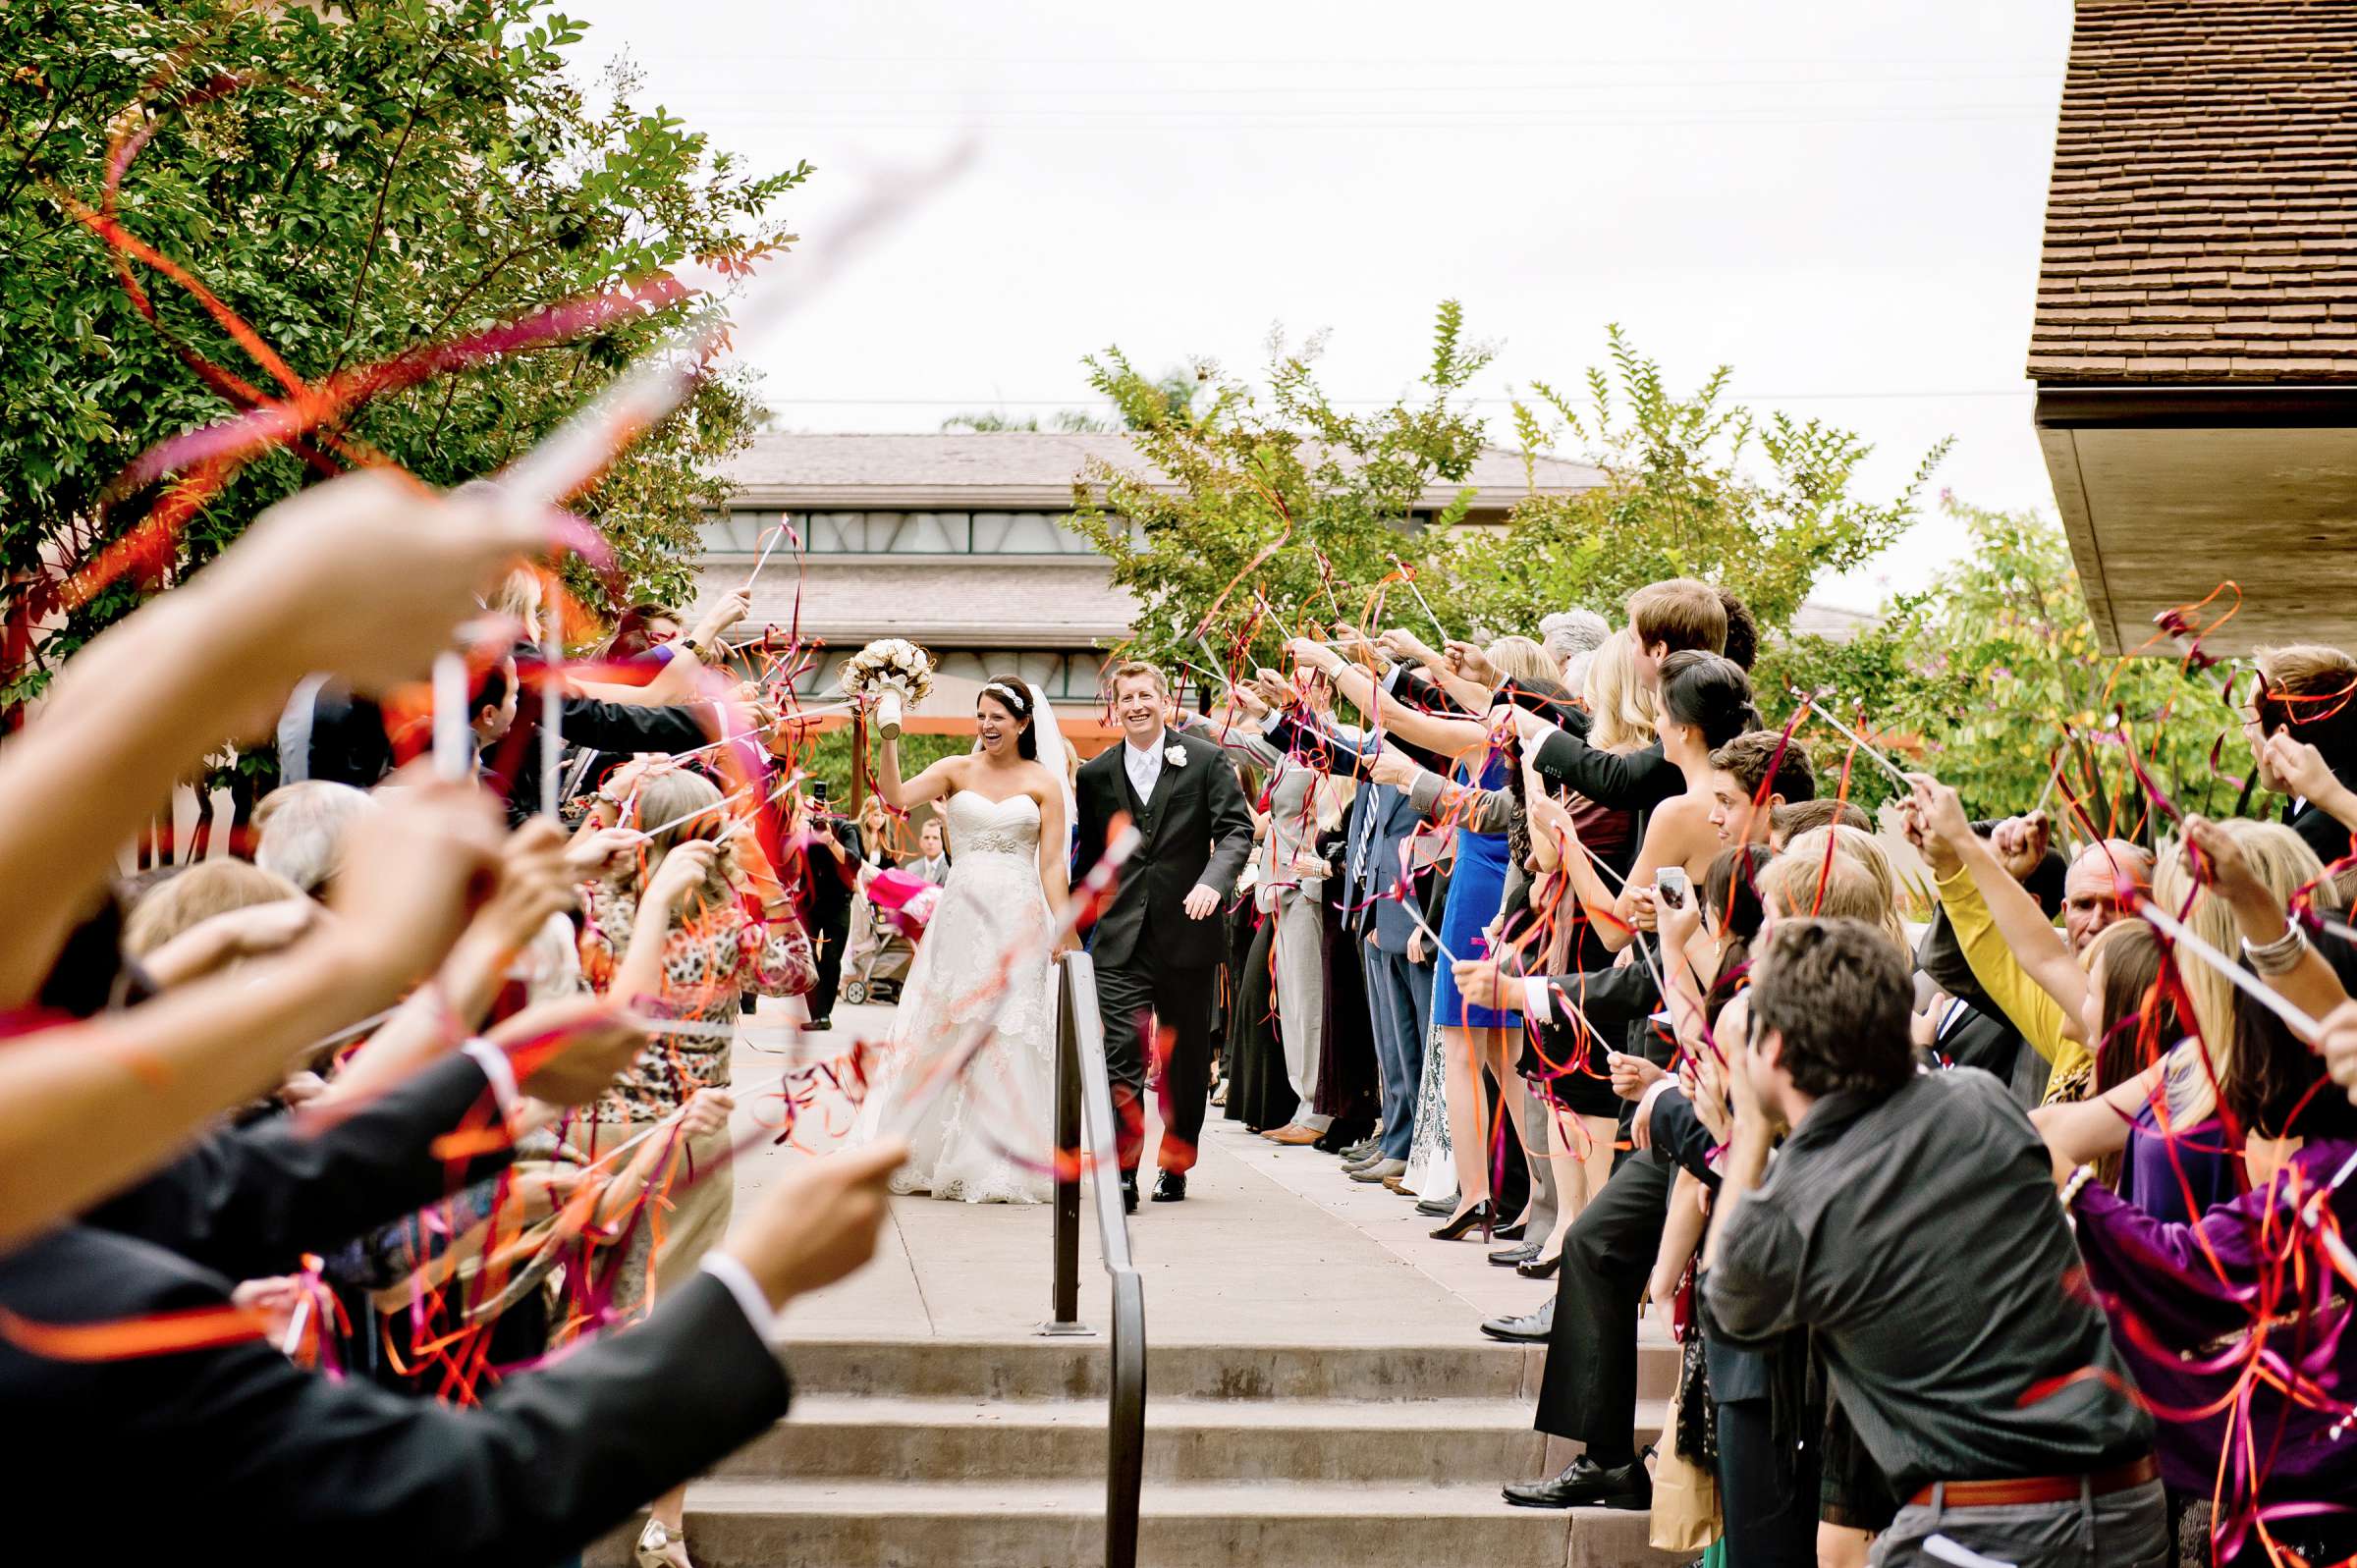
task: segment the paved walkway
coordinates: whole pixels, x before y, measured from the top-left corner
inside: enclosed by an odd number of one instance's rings
[[[1533,1310],[1555,1287],[1488,1265],[1480,1242],[1436,1243],[1406,1199],[1344,1178],[1333,1156],[1272,1146],[1214,1109],[1184,1204],[1143,1205],[1131,1221],[1132,1246],[1144,1284],[1151,1337],[1162,1344],[1478,1344],[1477,1325],[1485,1316]],[[787,1325],[796,1337],[996,1337],[1024,1333],[1050,1316],[1051,1216],[1048,1207],[971,1206],[912,1197],[894,1200],[892,1221],[876,1259],[860,1274],[792,1306]],[[780,1058],[757,1048],[781,1043],[787,1027],[774,1001],[749,1019],[735,1060],[736,1082],[746,1089],[776,1077]],[[1083,1204],[1081,1317],[1101,1326],[1107,1320],[1105,1277],[1098,1264],[1094,1221]],[[749,1204],[795,1153],[764,1149],[739,1167],[739,1203]],[[883,1038],[892,1025],[890,1007],[841,1005],[836,1012],[837,1037]]]

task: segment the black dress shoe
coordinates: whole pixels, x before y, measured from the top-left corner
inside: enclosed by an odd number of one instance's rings
[[[1121,1174],[1121,1184],[1124,1214],[1135,1214],[1139,1203],[1139,1193],[1137,1177],[1134,1171],[1124,1170]]]
[[[1514,1506],[1557,1509],[1595,1507],[1628,1510],[1649,1509],[1652,1495],[1652,1482],[1643,1460],[1650,1446],[1630,1462],[1608,1468],[1600,1466],[1583,1454],[1555,1479],[1532,1483],[1508,1485],[1503,1488],[1504,1499]]]
[[[1494,1267],[1513,1267],[1531,1262],[1537,1258],[1539,1246],[1537,1242],[1526,1242],[1511,1248],[1493,1252],[1488,1255],[1488,1260]]]
[[[1455,1213],[1458,1202],[1458,1195],[1453,1193],[1443,1199],[1428,1199],[1419,1201],[1415,1207],[1418,1214],[1436,1217],[1446,1217]]]
[[[1173,1203],[1182,1201],[1186,1198],[1187,1177],[1184,1173],[1165,1169],[1160,1172],[1150,1200],[1156,1203]]]
[[[1526,1233],[1526,1221],[1518,1220],[1511,1224],[1497,1226],[1494,1233],[1501,1240],[1518,1241],[1523,1239]]]
[[[1560,1251],[1556,1256],[1542,1261],[1536,1260],[1521,1263],[1516,1266],[1516,1272],[1522,1277],[1536,1279],[1553,1278],[1559,1271],[1561,1263]]]
[[[820,1018],[808,1020],[800,1027],[806,1032],[820,1032],[831,1031],[832,1027],[831,1018]]]

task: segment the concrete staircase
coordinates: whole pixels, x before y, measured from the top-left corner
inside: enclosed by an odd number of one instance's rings
[[[1454,1345],[1152,1346],[1139,1559],[1150,1568],[1481,1565],[1485,1568],[1667,1568],[1684,1559],[1647,1546],[1645,1515],[1594,1509],[1564,1513],[1508,1508],[1498,1494],[1502,1481],[1535,1477],[1563,1462],[1529,1426],[1544,1351],[1476,1342]],[[687,1528],[695,1559],[708,1568],[1067,1568],[1102,1561],[1108,1349],[1102,1339],[804,1341],[788,1350],[798,1392],[793,1416],[689,1488]],[[1649,1328],[1640,1348],[1640,1428],[1657,1432],[1675,1372],[1674,1352]],[[628,1563],[631,1528],[591,1553],[592,1564]]]

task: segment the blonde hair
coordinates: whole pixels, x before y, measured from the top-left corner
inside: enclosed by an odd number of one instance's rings
[[[1773,899],[1784,914],[1828,918],[1853,918],[1877,927],[1903,953],[1910,951],[1903,923],[1897,913],[1895,884],[1888,856],[1870,835],[1846,826],[1833,825],[1797,835],[1759,876],[1762,899]]]
[[[2175,965],[2194,1017],[2179,1021],[2199,1031],[2201,1046],[2187,1041],[2163,1058],[2169,1120],[2179,1126],[2207,1117],[2216,1108],[2215,1081],[2226,1082],[2238,1044],[2236,988],[2211,964],[2188,957]],[[2224,952],[2239,952],[2239,928],[2229,907],[2194,878],[2183,843],[2172,839],[2165,845],[2153,876],[2152,900],[2167,912],[2186,911],[2179,917],[2194,933]],[[2322,876],[2323,864],[2313,849],[2291,828],[2234,818],[2217,823],[2236,843],[2257,879],[2280,902],[2299,887]],[[2209,1062],[2205,1068],[2201,1049],[2206,1047]]]
[[[1620,753],[1641,749],[1655,740],[1659,707],[1654,694],[1637,681],[1634,663],[1634,639],[1625,627],[1612,633],[1598,649],[1589,665],[1584,693],[1591,716],[1590,745]]]
[[[196,926],[219,915],[254,905],[303,898],[303,892],[282,876],[240,860],[211,860],[192,865],[145,891],[134,905],[123,936],[123,950],[132,957],[143,957]]]
[[[1522,635],[1506,635],[1493,640],[1484,651],[1488,661],[1505,675],[1519,681],[1541,681],[1553,685],[1561,682],[1561,667],[1539,642]]]
[[[683,769],[644,778],[635,792],[637,822],[662,828],[647,842],[641,892],[666,854],[680,843],[691,840],[721,840],[729,824],[720,789],[701,774]],[[721,904],[734,896],[729,881],[731,855],[724,842],[699,892],[706,903]]]
[[[356,818],[376,808],[371,796],[354,786],[330,780],[301,781],[273,790],[257,804],[251,821],[257,836],[254,860],[258,867],[283,877],[302,892],[315,894],[341,866],[343,838]]]
[[[515,568],[503,580],[499,590],[489,607],[495,614],[521,622],[527,637],[536,638],[541,630],[540,618],[545,602],[545,587],[539,571],[528,566]]]

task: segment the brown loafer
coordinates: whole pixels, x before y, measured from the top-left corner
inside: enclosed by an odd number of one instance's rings
[[[1399,1195],[1407,1195],[1408,1191],[1403,1176],[1395,1175],[1384,1178],[1383,1184],[1388,1191]]]
[[[1314,1144],[1325,1136],[1323,1132],[1296,1125],[1287,1127],[1272,1135],[1271,1141],[1282,1146],[1298,1147]]]

